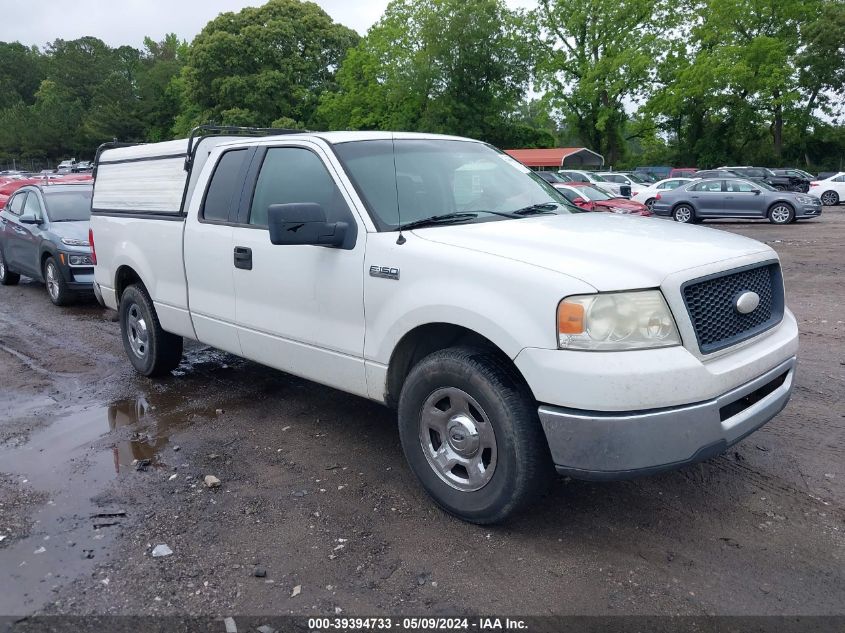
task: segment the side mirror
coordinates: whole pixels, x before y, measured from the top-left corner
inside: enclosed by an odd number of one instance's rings
[[[19,218],[20,223],[24,224],[37,225],[41,223],[41,219],[31,213],[24,213]]]
[[[318,245],[336,247],[342,246],[348,229],[348,224],[344,222],[330,223],[326,221],[326,214],[321,205],[314,203],[271,204],[268,209],[268,225],[271,244],[277,245]]]
[[[761,194],[761,190],[757,189],[752,189],[752,193],[755,195],[759,195]]]

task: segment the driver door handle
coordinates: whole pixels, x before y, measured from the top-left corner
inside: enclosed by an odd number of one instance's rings
[[[252,250],[246,247],[236,246],[234,249],[234,264],[236,268],[246,270],[252,270]]]

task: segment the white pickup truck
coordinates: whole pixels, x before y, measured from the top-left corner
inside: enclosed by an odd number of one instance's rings
[[[555,471],[587,480],[624,478],[682,466],[717,455],[771,419],[786,405],[792,390],[798,338],[796,320],[785,305],[781,269],[775,252],[761,243],[729,233],[653,219],[578,212],[549,184],[492,146],[468,139],[407,133],[335,132],[246,137],[206,135],[179,141],[106,150],[98,156],[90,235],[96,258],[95,280],[104,304],[118,310],[125,351],[137,371],[149,377],[166,373],[179,365],[184,337],[397,409],[401,444],[412,470],[435,501],[452,514],[477,524],[503,520],[540,494]]]

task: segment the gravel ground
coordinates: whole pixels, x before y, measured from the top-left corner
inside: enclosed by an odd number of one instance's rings
[[[676,472],[627,482],[589,483],[560,478],[540,505],[504,526],[484,528],[459,522],[432,506],[404,464],[393,412],[372,403],[196,345],[189,346],[182,366],[168,379],[153,382],[136,376],[126,361],[113,314],[92,303],[62,309],[51,306],[42,286],[28,281],[0,289],[0,571],[7,580],[0,594],[0,614],[336,615],[518,613],[524,615],[656,614],[805,615],[845,614],[845,315],[845,206],[812,221],[784,227],[748,222],[711,222],[708,226],[752,236],[773,246],[783,259],[789,305],[799,318],[802,346],[794,400],[776,419],[720,457]],[[154,558],[154,547],[165,544],[173,554]],[[206,487],[207,474],[220,479],[220,487]]]

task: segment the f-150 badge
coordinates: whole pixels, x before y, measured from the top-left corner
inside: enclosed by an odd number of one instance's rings
[[[380,278],[396,280],[399,280],[400,275],[400,271],[398,268],[394,268],[378,266],[371,266],[369,270],[370,276]]]

